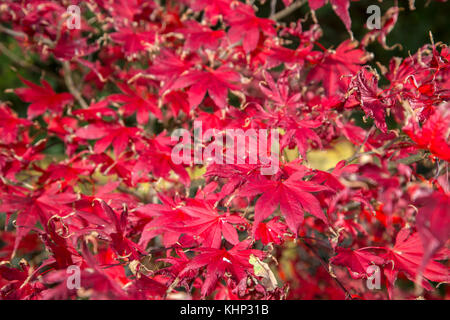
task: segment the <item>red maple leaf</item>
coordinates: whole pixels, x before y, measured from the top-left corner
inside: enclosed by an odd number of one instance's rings
[[[402,47],[398,43],[390,48],[386,43],[386,36],[391,32],[395,25],[398,19],[398,16],[400,11],[399,7],[395,6],[388,9],[383,17],[382,16],[381,23],[382,25],[381,29],[374,29],[370,31],[365,35],[361,41],[362,46],[366,46],[372,42],[376,39],[386,50],[391,50],[398,46]]]
[[[416,204],[420,206],[416,218],[417,229],[421,239],[424,251],[421,268],[425,267],[430,259],[441,249],[450,238],[450,199],[449,195],[442,192],[434,192],[430,195],[419,199]]]
[[[282,121],[281,125],[286,131],[282,138],[280,143],[282,148],[290,145],[293,140],[296,144],[300,154],[306,160],[306,155],[309,145],[309,141],[315,142],[318,147],[322,149],[322,145],[320,137],[312,129],[320,127],[322,123],[320,121],[304,120],[297,120],[292,117],[286,117],[284,121]]]
[[[49,83],[45,80],[41,80],[41,87],[25,79],[21,79],[23,83],[27,85],[30,88],[19,88],[14,91],[23,101],[31,103],[27,109],[28,119],[32,119],[42,114],[46,111],[49,110],[56,113],[61,114],[65,105],[73,102],[73,98],[71,94],[67,93],[55,93]]]
[[[349,249],[337,247],[337,252],[338,254],[330,259],[330,262],[335,265],[346,266],[352,278],[357,279],[369,276],[368,271],[369,266],[374,265],[380,266],[384,264],[384,259],[368,251],[371,248],[364,248],[356,250]]]
[[[119,257],[123,257],[126,258],[130,256],[134,259],[140,259],[141,255],[147,253],[139,245],[130,240],[127,236],[128,215],[128,211],[126,207],[123,208],[122,212],[119,217],[113,209],[102,200],[96,199],[93,203],[93,208],[97,215],[102,216],[102,215],[107,217],[110,224],[105,229],[105,231],[99,231],[106,234],[111,242],[111,247]]]
[[[395,244],[393,248],[381,248],[387,251],[382,256],[385,260],[387,264],[383,270],[391,287],[394,284],[399,272],[404,273],[408,279],[415,282],[418,278],[421,264],[424,254],[424,249],[421,243],[420,237],[417,232],[411,234],[410,230],[404,227],[397,235]],[[445,252],[436,254],[427,264],[423,269],[423,277],[431,281],[449,283],[450,281],[450,275],[448,269],[443,265],[433,260],[436,259],[448,259],[449,254],[449,250],[445,248]],[[419,284],[427,290],[431,290],[431,285],[423,279]]]
[[[122,49],[126,55],[130,56],[134,56],[138,53],[145,50],[148,46],[153,44],[155,40],[155,33],[152,31],[137,31],[130,28],[123,28],[118,31],[110,34],[111,38],[117,43],[123,45]]]
[[[351,19],[349,14],[350,0],[334,0],[329,0],[333,9],[335,12],[337,14],[344,24],[347,30],[350,34],[352,34],[351,29]],[[316,10],[320,8],[326,4],[328,0],[308,0],[311,10]],[[352,1],[359,1],[357,0],[351,0]]]
[[[242,38],[242,43],[245,53],[249,53],[257,47],[260,36],[260,32],[273,36],[276,34],[274,27],[273,29],[274,22],[273,20],[257,17],[254,12],[253,8],[249,5],[245,5],[241,4],[231,13],[224,18],[231,27],[228,31],[228,37],[232,43],[239,42]]]
[[[158,235],[162,235],[162,241],[165,247],[170,247],[178,242],[182,233],[177,227],[182,227],[186,221],[192,219],[188,214],[181,210],[181,203],[163,195],[164,194],[158,194],[162,204],[149,204],[137,208],[137,214],[140,218],[148,221],[143,228],[139,242],[140,246],[146,246],[150,240]]]
[[[118,125],[114,125],[104,122],[95,122],[79,129],[74,133],[77,137],[90,140],[99,139],[95,144],[94,149],[94,153],[102,153],[112,144],[116,157],[119,157],[120,154],[125,151],[129,143],[129,141],[135,139],[140,130],[134,127],[127,127]]]
[[[448,142],[448,130],[450,123],[450,113],[449,108],[450,104],[447,103],[442,105],[438,108],[435,111],[425,122],[421,128],[415,119],[411,118],[409,123],[402,130],[417,144],[416,148],[428,150],[437,157],[450,162],[450,145]]]
[[[184,59],[176,54],[176,53],[164,47],[159,54],[154,60],[152,65],[148,68],[147,72],[157,79],[168,83],[163,83],[160,92],[165,92],[170,85],[176,80],[184,73],[188,71],[193,66],[197,59]]]
[[[183,29],[179,30],[186,38],[184,46],[187,50],[196,51],[201,48],[212,50],[216,50],[221,44],[226,34],[223,30],[213,30],[210,28],[201,24],[194,20],[195,21],[186,21],[185,25]]]
[[[73,116],[78,116],[84,120],[102,120],[103,117],[108,117],[117,118],[117,112],[111,108],[108,108],[109,103],[108,99],[104,99],[97,102],[92,102],[87,109],[80,109],[72,111]]]
[[[293,108],[298,107],[301,97],[301,93],[299,92],[295,94],[289,95],[289,81],[288,77],[284,76],[280,77],[276,84],[269,72],[264,71],[263,75],[267,84],[269,88],[265,87],[261,82],[260,87],[261,91],[265,94],[265,96],[274,102],[276,106],[282,107]]]
[[[304,212],[306,211],[328,224],[327,218],[322,210],[319,202],[315,196],[310,193],[313,192],[329,190],[329,188],[312,182],[300,180],[305,174],[299,172],[299,174],[294,174],[287,179],[278,181],[261,178],[245,185],[240,191],[240,196],[246,196],[251,197],[260,194],[262,194],[256,203],[255,208],[254,229],[261,222],[272,214],[279,204],[280,209],[285,218],[289,229],[296,234],[303,219]]]
[[[108,99],[110,101],[124,103],[121,108],[125,116],[129,116],[136,112],[138,124],[143,125],[147,123],[149,119],[149,112],[153,113],[158,119],[162,120],[162,115],[161,111],[158,106],[158,102],[156,96],[148,92],[144,87],[140,86],[136,87],[136,92],[131,89],[128,85],[121,83],[117,83],[117,85],[121,90],[124,94],[114,94],[109,96]]]
[[[193,10],[198,11],[205,10],[205,15],[211,24],[211,25],[215,25],[220,18],[229,15],[234,11],[230,7],[232,0],[216,0],[212,2],[208,0],[193,0],[191,5]]]
[[[157,178],[163,178],[170,180],[169,178],[171,171],[175,172],[178,176],[180,181],[185,185],[189,185],[190,179],[188,174],[183,164],[177,164],[173,161],[171,153],[172,149],[171,147],[174,143],[170,138],[166,136],[166,132],[164,131],[160,134],[153,138],[142,140],[143,143],[137,143],[136,146],[139,156],[134,167],[133,166],[132,179],[133,183],[137,182],[142,176],[142,175],[150,173]]]
[[[235,228],[231,224],[238,224],[245,225],[246,221],[242,218],[240,216],[227,214],[221,214],[209,204],[206,202],[198,202],[194,204],[183,207],[180,209],[193,218],[179,230],[203,238],[202,245],[203,247],[220,248],[222,239],[222,235],[229,242],[234,245],[239,244],[239,239],[238,234]]]
[[[328,51],[324,53],[322,58],[307,75],[307,81],[321,81],[328,96],[337,94],[339,89],[343,92],[347,89],[348,80],[344,81],[346,79],[341,79],[341,76],[351,76],[359,71],[360,67],[367,59],[364,51],[357,48],[357,43],[349,40],[346,40],[338,46],[335,52]]]
[[[387,132],[387,128],[385,119],[386,109],[390,106],[389,99],[385,99],[379,94],[381,93],[378,87],[378,80],[376,76],[365,68],[362,68],[356,75],[350,85],[350,90],[355,88],[356,92],[357,98],[366,115],[373,118],[376,126],[382,131],[386,133]]]
[[[259,223],[257,227],[253,229],[254,231],[254,236],[255,240],[260,240],[264,245],[268,245],[269,243],[280,244],[283,242],[285,234],[287,233],[287,226],[279,221],[279,217],[275,217],[275,218],[271,220],[266,223],[263,222]]]
[[[218,107],[224,109],[227,105],[227,101],[228,89],[235,90],[239,88],[235,83],[240,82],[240,75],[232,69],[222,66],[214,70],[208,67],[205,67],[206,71],[196,70],[192,70],[187,72],[176,80],[169,89],[172,90],[190,87],[188,91],[188,97],[191,110],[197,107],[202,101],[207,91],[210,97],[216,103]]]
[[[5,104],[0,104],[0,139],[3,143],[8,144],[15,142],[17,139],[20,127],[23,126],[29,126],[32,122],[26,119],[20,118]]]
[[[216,103],[218,107],[224,109],[227,105],[228,89],[233,90],[239,89],[236,84],[240,79],[240,75],[232,69],[223,66],[215,70],[205,67],[206,71],[194,70],[189,71],[176,80],[169,89],[172,90],[190,87],[188,91],[189,103],[191,110],[197,107],[202,101],[207,91],[212,100]]]
[[[204,297],[210,294],[214,288],[217,282],[226,272],[230,273],[234,281],[238,283],[247,276],[248,273],[253,273],[253,266],[249,263],[250,255],[254,255],[261,259],[263,258],[263,252],[255,249],[248,249],[251,241],[247,240],[239,243],[229,250],[212,248],[199,248],[194,250],[201,253],[198,255],[189,262],[180,274],[181,278],[186,275],[192,270],[197,270],[207,265],[206,270],[205,280],[202,287],[201,294]]]
[[[60,183],[54,183],[48,188],[27,194],[24,190],[17,189],[17,194],[2,194],[1,199],[0,212],[6,212],[10,214],[16,212],[18,213],[16,221],[17,230],[14,251],[16,251],[22,238],[39,222],[45,226],[48,220],[52,215],[57,214],[63,216],[71,212],[72,208],[68,205],[75,201],[79,196],[69,191],[58,193],[60,187]]]

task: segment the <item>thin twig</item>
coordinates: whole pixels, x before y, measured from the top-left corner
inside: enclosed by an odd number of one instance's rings
[[[19,31],[17,31],[7,28],[2,25],[0,25],[0,32],[2,32],[12,36],[15,37],[26,39],[28,38],[27,34],[23,32]],[[36,36],[32,39],[35,41],[43,43],[53,48],[55,44],[55,43],[50,40],[50,39],[42,37],[43,36],[38,37]]]
[[[353,300],[353,299],[350,293],[336,276],[330,273],[327,262],[322,258],[314,248],[305,241],[305,239],[301,239],[307,248],[311,250],[311,251],[319,260],[322,266],[327,272],[330,276],[330,277],[334,279],[338,286],[343,290],[345,294],[347,299]]]
[[[35,73],[41,74],[45,74],[51,76],[56,79],[60,80],[60,77],[53,72],[49,70],[46,70],[36,65],[28,63],[23,57],[19,57],[15,55],[12,51],[7,48],[4,44],[0,43],[0,53],[4,54],[7,57],[12,61],[12,63],[20,67],[28,70]]]
[[[84,99],[81,94],[75,86],[72,77],[70,67],[70,65],[68,61],[63,61],[65,62],[62,62],[64,73],[64,77],[65,83],[69,91],[75,98],[78,102],[84,109],[88,108],[88,105]]]
[[[5,27],[1,25],[0,26],[0,32],[1,32],[5,33],[14,37],[25,38],[26,40],[27,36],[25,33],[18,31],[13,30]]]
[[[364,155],[368,155],[375,154],[388,149],[395,143],[402,140],[404,138],[400,137],[398,137],[396,138],[391,140],[385,145],[377,149],[365,152],[359,153],[361,152],[356,152],[353,156],[347,159],[346,158],[346,163],[350,163],[356,159],[360,156]]]
[[[42,67],[30,64],[18,57],[5,46],[2,44],[0,44],[0,51],[13,61],[13,62],[21,67],[29,69],[31,71],[38,73],[44,73],[53,77],[59,80],[60,77],[52,71],[46,70]],[[25,33],[7,28],[0,24],[0,32],[16,37],[26,39],[29,37]],[[51,47],[54,47],[54,43],[49,40],[49,39],[41,37],[39,39],[36,35],[33,39],[34,41],[41,42]]]
[[[0,42],[0,52],[6,56],[15,64],[23,68],[25,68],[37,73],[40,73],[41,70],[35,66],[30,64],[24,60],[18,57],[4,45]]]
[[[306,0],[299,0],[295,2],[288,7],[270,16],[270,19],[277,21],[280,20],[289,15],[296,10],[302,6],[306,3]]]
[[[276,8],[277,0],[271,0],[271,7],[270,16],[274,16],[276,12]]]

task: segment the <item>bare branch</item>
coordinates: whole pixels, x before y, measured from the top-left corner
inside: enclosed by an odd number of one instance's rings
[[[64,73],[64,77],[65,83],[69,91],[75,98],[82,107],[83,108],[88,108],[88,105],[84,99],[81,94],[75,86],[72,78],[72,74],[70,69],[70,65],[68,61],[63,61],[65,62],[62,62]]]
[[[346,299],[353,300],[352,296],[348,290],[342,283],[335,275],[331,273],[328,267],[328,263],[323,259],[315,249],[315,248],[305,241],[305,239],[302,239],[303,244],[317,257],[319,261],[322,266],[330,276],[342,290],[345,293]]]
[[[14,37],[25,38],[27,38],[27,35],[25,33],[18,31],[13,30],[5,27],[1,25],[0,26],[0,32],[1,32],[5,33]]]
[[[298,9],[306,3],[306,0],[298,0],[288,7],[270,16],[270,19],[272,19],[276,21],[280,20],[289,15],[293,12]]]
[[[0,52],[6,56],[15,64],[23,68],[28,69],[34,72],[39,73],[41,72],[41,69],[27,62],[19,57],[18,57],[4,45],[5,44],[0,43]]]

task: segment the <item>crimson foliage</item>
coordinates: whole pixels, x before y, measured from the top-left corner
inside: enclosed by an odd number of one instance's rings
[[[69,1],[3,1],[0,6],[0,31],[15,39],[24,54],[39,58],[36,66],[16,56],[18,71],[58,66],[50,72],[43,72],[40,84],[20,77],[24,85],[11,91],[28,105],[26,119],[18,116],[8,101],[0,104],[0,214],[6,227],[1,232],[0,263],[0,299],[201,299],[374,299],[449,298],[448,285],[449,278],[447,241],[450,233],[449,140],[450,49],[433,40],[405,58],[393,58],[387,67],[377,63],[365,48],[376,40],[387,50],[386,37],[397,21],[400,9],[393,6],[382,19],[381,29],[368,31],[359,43],[351,34],[350,1],[329,0],[350,37],[334,49],[321,46],[322,31],[317,21],[305,30],[301,21],[287,26],[280,22],[286,9],[305,1],[282,1],[288,7],[268,18],[260,16],[252,1],[218,0],[145,1],[141,0],[70,1],[81,6],[81,28],[72,28],[66,10]],[[194,120],[201,120],[203,129],[273,129],[280,133],[280,169],[272,175],[261,175],[260,164],[177,163],[171,156],[176,142],[169,136],[174,129],[182,128],[193,131]],[[341,143],[350,143],[354,154],[322,168],[309,158],[311,150],[333,150]],[[67,285],[73,265],[80,269],[81,285],[78,289]],[[311,10],[320,10],[328,1],[308,0]],[[366,282],[380,276],[381,288],[367,288]],[[56,146],[63,146],[63,155],[50,152]],[[15,58],[13,53],[4,45],[2,51]],[[355,122],[361,114],[364,121]]]

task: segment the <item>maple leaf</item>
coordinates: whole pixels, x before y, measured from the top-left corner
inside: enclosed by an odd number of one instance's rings
[[[61,1],[6,1],[1,5],[0,28],[11,52],[5,51],[21,73],[24,67],[37,74],[71,60],[70,73],[59,70],[50,73],[52,82],[33,83],[25,80],[16,93],[29,110],[0,102],[0,217],[0,224],[11,231],[0,231],[0,299],[198,299],[202,298],[221,299],[385,299],[385,290],[365,290],[360,278],[370,278],[373,264],[382,268],[388,298],[392,298],[396,279],[408,279],[430,290],[434,285],[428,282],[449,282],[448,262],[449,214],[449,187],[446,168],[449,155],[450,49],[433,40],[405,58],[392,58],[387,68],[375,61],[388,83],[380,83],[375,71],[365,65],[370,55],[365,48],[376,40],[387,50],[386,38],[400,16],[398,5],[387,10],[380,29],[366,32],[359,45],[349,39],[333,50],[324,48],[319,41],[327,27],[317,24],[315,11],[329,3],[351,35],[350,0],[289,0],[275,1],[197,0],[161,1],[133,0],[87,0],[81,8],[81,28],[71,28],[70,23],[77,22]],[[246,164],[250,156],[260,153],[252,142],[247,151],[232,155],[227,152],[226,164],[218,164],[206,155],[203,164],[175,163],[171,155],[177,144],[166,131],[177,128],[196,133],[194,121],[202,121],[201,129],[240,140],[244,130],[275,130],[281,134],[280,151],[286,151],[276,172],[269,176],[261,173],[264,164]],[[324,171],[310,168],[304,158],[310,148],[331,148],[344,137],[354,146],[355,155],[342,155],[335,167]],[[296,237],[315,238],[315,245],[335,250],[330,262],[336,269],[323,268],[309,255],[297,254],[291,248]],[[314,21],[306,30],[302,19],[285,24],[261,17],[270,9],[270,15],[281,21],[307,1],[310,5]],[[68,289],[69,266],[79,266],[82,290]],[[397,285],[394,298],[412,298],[410,286]],[[373,120],[377,129],[359,126],[359,110]],[[445,290],[434,290],[423,295],[427,299],[449,298]],[[260,260],[276,246],[278,264]],[[69,88],[71,93],[56,93],[56,84]],[[395,121],[387,134],[386,113]],[[202,149],[220,145],[216,141],[200,145]],[[412,141],[397,141],[403,131]],[[419,163],[430,153],[431,163]],[[31,266],[19,258],[34,258]],[[294,153],[302,155],[287,163]],[[9,54],[23,52],[23,58]],[[236,135],[227,130],[241,129]],[[84,98],[89,103],[77,106]],[[228,152],[230,145],[219,149]]]
[[[126,55],[130,56],[134,56],[138,53],[145,50],[149,46],[153,44],[155,40],[155,33],[152,31],[138,31],[128,28],[123,28],[118,31],[110,34],[110,37],[117,43],[123,45],[122,49]]]
[[[355,89],[357,94],[357,99],[360,103],[362,108],[366,114],[368,116],[373,118],[377,127],[383,132],[387,133],[387,128],[385,119],[386,109],[390,106],[389,101],[380,96],[377,77],[372,72],[368,72],[366,68],[362,68],[356,75],[350,85],[350,90]]]
[[[193,218],[193,219],[185,223],[183,227],[179,228],[182,231],[193,235],[200,236],[204,239],[202,242],[202,247],[220,248],[221,244],[222,236],[229,242],[234,245],[239,244],[239,239],[237,231],[231,224],[238,224],[245,225],[246,221],[242,218],[240,216],[227,214],[221,214],[206,202],[203,203],[198,203],[195,205],[189,205],[181,208],[181,210]]]
[[[51,50],[56,57],[62,60],[66,60],[67,61],[91,54],[98,50],[98,44],[88,45],[86,38],[75,39],[68,34],[70,33],[63,33],[55,47]]]
[[[306,47],[300,46],[295,50],[283,47],[276,46],[272,46],[268,49],[266,61],[266,67],[269,68],[275,67],[283,63],[289,68],[299,67],[303,67],[306,61],[314,57],[315,54],[320,54],[317,52],[312,52],[312,45]]]
[[[156,277],[151,278],[148,276],[140,274],[138,279],[132,283],[127,289],[127,294],[135,300],[151,300],[160,299],[165,296],[168,288],[165,284],[167,282],[167,278],[161,278],[159,279]]]
[[[424,250],[420,238],[419,233],[416,232],[411,234],[410,230],[403,228],[397,235],[395,244],[393,248],[382,248],[387,252],[380,257],[384,258],[388,265],[383,269],[389,283],[392,287],[400,271],[409,279],[416,282],[418,274],[421,270],[420,266],[424,255]],[[423,277],[431,281],[447,283],[450,282],[450,276],[447,268],[443,265],[431,259],[423,269]],[[424,280],[417,283],[428,290],[431,290],[431,285]],[[444,253],[433,257],[435,259],[441,258],[447,259],[449,254],[448,248]]]
[[[137,87],[135,93],[130,87],[125,84],[121,83],[117,83],[117,85],[121,90],[124,94],[116,94],[110,95],[107,99],[110,101],[124,103],[121,108],[123,111],[125,116],[129,116],[135,112],[136,112],[137,116],[137,120],[138,124],[143,125],[147,123],[149,119],[149,112],[153,113],[158,119],[162,120],[162,114],[160,108],[159,110],[157,99],[155,95],[151,94],[141,86]]]
[[[191,110],[197,107],[202,101],[207,91],[211,98],[216,104],[218,107],[224,109],[227,105],[227,99],[228,89],[233,90],[238,89],[238,86],[234,84],[240,81],[240,75],[232,69],[222,66],[217,69],[213,70],[205,66],[206,71],[194,70],[189,71],[182,75],[171,85],[170,90],[180,89],[190,87],[188,91],[188,99]]]
[[[300,92],[289,96],[289,85],[288,78],[285,76],[279,78],[276,85],[272,77],[268,72],[264,71],[263,75],[269,87],[268,89],[260,83],[260,88],[263,93],[270,99],[274,102],[276,106],[284,106],[290,108],[294,108],[298,106],[300,102],[301,96]]]
[[[232,13],[224,18],[231,27],[228,31],[228,37],[232,43],[239,42],[242,38],[242,43],[245,53],[249,53],[256,48],[260,37],[260,31],[273,37],[276,33],[273,27],[275,21],[268,19],[256,17],[253,8],[249,5],[239,5]]]
[[[158,194],[162,204],[149,204],[137,208],[137,212],[141,219],[143,218],[147,221],[143,229],[139,242],[140,246],[146,246],[150,240],[158,235],[162,235],[162,240],[165,247],[170,247],[178,242],[182,233],[177,227],[182,228],[186,221],[192,219],[188,214],[181,209],[181,203],[167,197],[162,194]]]
[[[287,231],[287,226],[279,221],[279,217],[275,217],[275,218],[266,223],[260,222],[257,227],[253,229],[254,235],[255,240],[260,240],[264,245],[268,245],[270,243],[280,244],[283,242],[284,236]]]
[[[121,23],[133,21],[150,9],[154,9],[157,7],[156,3],[140,0],[115,0],[113,1],[103,1],[98,4],[103,8],[107,10],[113,18]]]
[[[163,103],[168,105],[170,108],[172,112],[174,117],[176,117],[180,114],[181,110],[185,114],[189,114],[190,108],[188,101],[188,97],[186,93],[182,91],[171,91],[163,96]]]
[[[326,4],[327,2],[327,0],[308,0],[310,8],[313,10],[316,10],[320,8]]]
[[[17,139],[19,131],[21,126],[25,127],[31,125],[31,121],[24,119],[19,118],[6,104],[0,104],[0,139],[3,143],[8,144],[15,142]]]
[[[324,6],[328,1],[330,2],[332,7],[336,14],[337,14],[344,24],[348,32],[352,35],[351,28],[351,19],[349,14],[350,0],[313,0],[308,0],[311,10],[316,10]],[[351,0],[352,1],[359,1],[357,0]]]
[[[221,44],[226,34],[223,30],[213,30],[208,27],[201,24],[195,21],[187,21],[183,29],[179,30],[186,38],[184,45],[185,49],[192,51],[196,51],[201,48],[212,50],[216,50]]]
[[[77,62],[91,70],[84,78],[84,81],[88,83],[94,81],[96,86],[99,90],[103,89],[109,77],[113,74],[114,70],[112,66],[107,64],[106,66],[99,61],[91,62],[84,59],[77,58]],[[108,61],[103,61],[106,62]]]
[[[336,124],[338,128],[342,130],[343,135],[351,142],[355,145],[361,145],[364,141],[366,134],[365,130],[362,128],[355,125],[350,121],[346,123],[342,123],[342,122],[338,117],[336,120]]]
[[[195,57],[194,59],[183,58],[167,48],[163,48],[159,54],[154,60],[152,65],[148,68],[147,72],[156,78],[156,79],[165,81],[166,82],[161,88],[161,92],[165,92],[170,85],[184,73],[188,71],[193,66],[196,61]]]
[[[95,143],[94,150],[95,153],[102,153],[112,144],[116,157],[126,150],[130,140],[134,140],[140,131],[138,128],[121,126],[119,125],[113,125],[103,122],[95,122],[79,129],[74,133],[79,138],[92,140],[95,139],[100,139]]]
[[[306,154],[309,147],[309,140],[315,142],[319,148],[322,148],[322,144],[320,138],[315,131],[311,130],[314,128],[318,128],[322,123],[318,121],[306,120],[296,120],[293,118],[287,118],[279,124],[287,131],[283,136],[280,144],[282,148],[290,145],[291,141],[295,141],[301,156],[306,160]]]
[[[125,270],[121,265],[117,265],[116,255],[111,247],[101,248],[96,256],[100,266],[102,267],[105,274],[118,283],[123,286],[127,285],[131,281],[127,278]]]
[[[139,259],[141,255],[146,254],[145,250],[140,247],[140,246],[129,239],[126,235],[126,231],[128,219],[128,211],[126,207],[122,210],[122,212],[119,218],[113,209],[109,206],[102,200],[98,200],[93,203],[94,210],[97,212],[101,212],[107,216],[111,224],[105,231],[111,240],[111,247],[119,257],[126,257],[130,256],[134,259]]]
[[[117,114],[115,110],[108,108],[109,103],[108,99],[104,99],[97,102],[92,102],[87,109],[80,109],[72,111],[72,114],[81,118],[85,120],[102,120],[102,117],[108,117],[117,118]]]
[[[71,94],[67,93],[55,93],[55,92],[47,81],[41,79],[41,87],[25,79],[21,79],[24,84],[28,86],[28,88],[23,88],[15,89],[14,91],[23,101],[31,103],[28,107],[27,111],[28,119],[32,119],[42,114],[46,111],[49,110],[58,114],[62,113],[64,106],[73,102],[73,98]]]
[[[132,177],[133,184],[144,174],[151,172],[154,176],[158,178],[162,177],[168,179],[172,170],[174,172],[179,176],[180,181],[185,185],[189,185],[190,179],[188,174],[183,164],[175,164],[172,158],[172,149],[173,143],[170,138],[166,136],[166,132],[164,131],[153,139],[146,139],[144,145],[139,143],[136,147],[139,153],[139,158],[133,168]]]
[[[94,154],[89,157],[90,161],[96,164],[101,173],[106,175],[111,174],[117,174],[121,178],[122,178],[124,183],[130,186],[134,185],[133,180],[132,171],[135,164],[135,160],[130,160],[130,152],[124,152],[118,157],[114,159],[108,155],[104,153]]]
[[[27,194],[23,190],[15,194],[3,194],[1,198],[0,212],[5,212],[10,213],[17,212],[18,214],[16,221],[17,230],[16,233],[16,239],[14,247],[14,252],[16,251],[22,238],[39,222],[43,225],[47,224],[48,219],[54,214],[63,216],[71,212],[71,208],[68,204],[73,203],[78,197],[77,195],[68,191],[59,193],[60,187],[60,183],[54,183],[47,188]]]
[[[339,90],[344,91],[348,88],[347,87],[345,79],[341,79],[341,76],[350,76],[357,73],[360,69],[360,65],[364,64],[367,60],[367,56],[363,50],[357,48],[357,43],[349,40],[346,40],[338,46],[335,52],[330,51],[324,52],[321,61],[314,65],[307,76],[307,81],[322,81],[325,91],[328,96],[337,94]]]
[[[45,267],[51,267],[49,268],[59,269],[66,268],[72,265],[79,264],[82,259],[80,255],[72,244],[67,238],[67,234],[63,234],[57,230],[58,226],[57,219],[51,219],[44,226],[45,233],[41,234],[41,237],[48,250],[53,254],[51,258],[47,259],[45,263]],[[44,267],[42,265],[38,268],[42,269]]]
[[[193,258],[180,273],[181,278],[193,270],[197,270],[207,265],[205,280],[202,287],[201,294],[204,297],[210,294],[214,288],[217,282],[226,272],[230,273],[234,280],[238,283],[247,276],[248,273],[253,273],[253,267],[249,262],[251,254],[261,259],[262,259],[264,255],[262,251],[252,249],[248,249],[251,241],[247,240],[239,243],[229,250],[212,248],[199,248],[194,250],[200,252],[200,254]]]
[[[349,174],[357,172],[358,168],[357,165],[351,164],[353,165],[346,165],[346,160],[342,160],[338,162],[331,172],[329,172],[318,170],[315,175],[311,180],[319,184],[323,184],[327,186],[336,191],[345,190],[344,185],[340,181],[341,177]]]
[[[310,193],[315,192],[329,190],[329,188],[312,182],[300,180],[304,176],[304,172],[298,174],[294,174],[287,179],[277,181],[266,179],[255,180],[241,188],[239,195],[251,197],[262,193],[255,205],[255,210],[254,227],[271,215],[278,205],[280,205],[280,209],[285,218],[289,229],[296,235],[299,227],[303,220],[303,214],[306,211],[328,224],[328,220],[322,210],[319,202],[315,196]]]
[[[430,195],[417,200],[417,205],[420,206],[416,218],[416,226],[421,239],[424,250],[424,255],[422,260],[421,269],[425,267],[430,259],[443,247],[450,237],[450,196],[442,192],[434,192]]]
[[[450,162],[450,145],[448,142],[448,131],[450,120],[449,103],[442,105],[433,113],[429,119],[427,119],[421,129],[415,119],[411,118],[409,123],[402,130],[417,144],[416,148],[428,150],[437,157]]]
[[[398,44],[390,47],[386,43],[386,36],[391,32],[395,25],[398,19],[398,16],[400,11],[399,7],[395,6],[388,9],[383,17],[382,16],[381,23],[382,27],[379,29],[374,29],[370,31],[365,35],[361,41],[362,46],[367,46],[371,41],[372,43],[375,39],[387,50],[391,50],[397,47],[402,47]]]
[[[60,180],[64,180],[66,184],[73,185],[77,183],[80,179],[82,175],[88,175],[95,169],[92,167],[86,167],[79,163],[73,161],[72,163],[66,164],[50,164],[46,171],[36,167],[36,171],[40,171],[42,174],[39,179],[39,183],[44,185],[59,181]]]
[[[232,0],[218,0],[211,2],[208,0],[191,0],[191,5],[193,10],[198,11],[205,11],[205,15],[211,24],[212,25],[216,25],[219,19],[224,16],[228,16],[229,14],[233,13],[231,6]]]
[[[368,271],[369,266],[374,265],[380,266],[384,264],[384,259],[368,251],[371,248],[364,248],[356,250],[349,249],[337,247],[337,255],[331,258],[330,262],[335,265],[346,266],[352,278],[357,279],[369,276]]]
[[[213,163],[208,166],[205,175],[206,178],[218,176],[217,177],[227,178],[226,184],[222,188],[219,198],[223,197],[231,193],[238,187],[244,184],[244,183],[258,175],[257,170],[260,166],[248,164],[236,165],[231,164],[225,165],[220,165]]]
[[[29,278],[32,273],[32,269],[26,261],[23,258],[19,263],[20,269],[9,267],[5,265],[0,265],[0,280],[5,280],[8,282],[0,290],[0,298],[3,300],[29,300],[32,298],[36,299],[40,299],[42,290],[46,288],[41,285],[34,283],[29,283]]]

